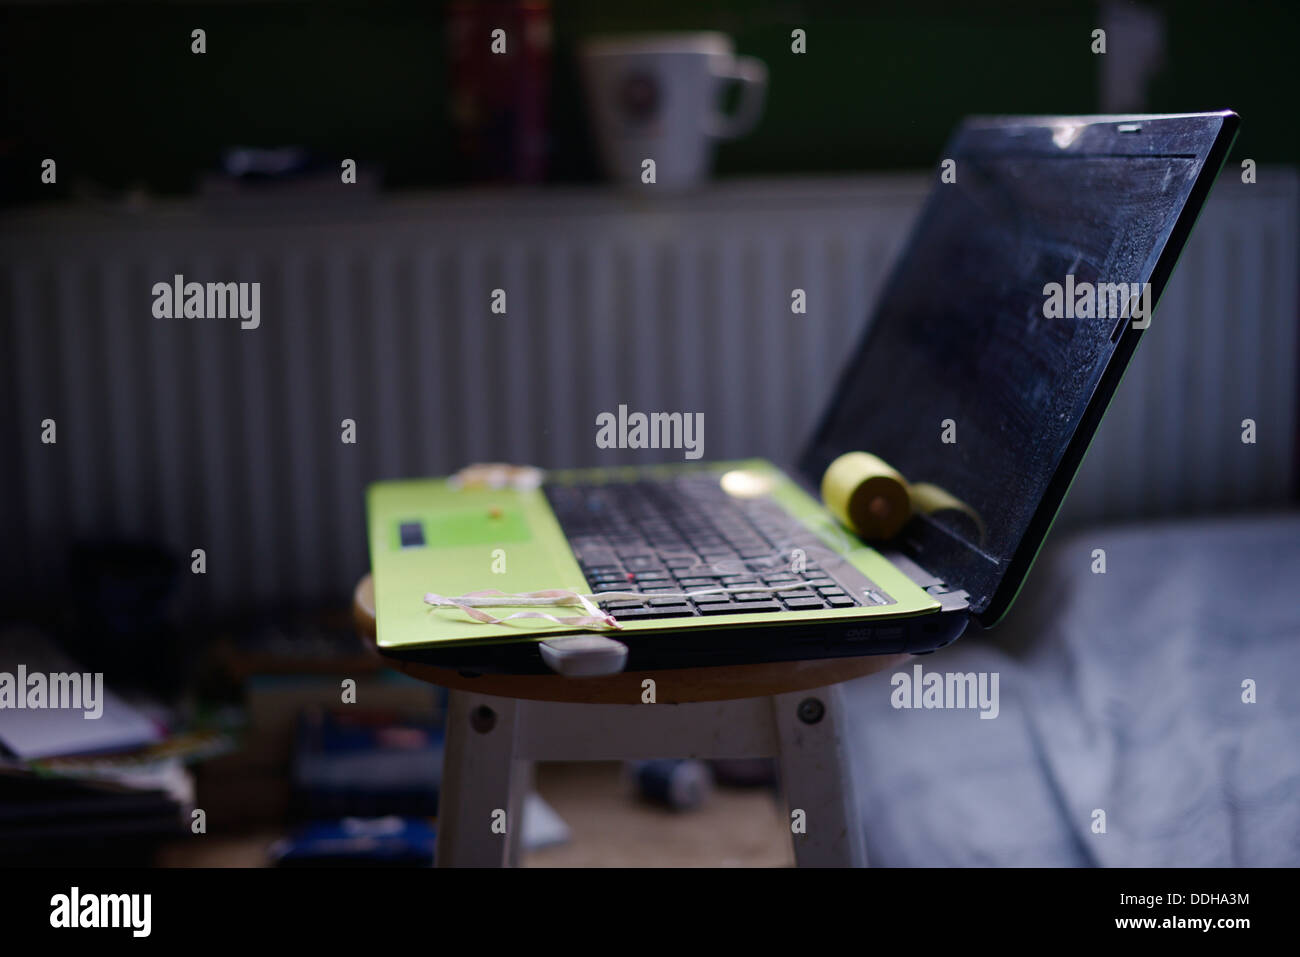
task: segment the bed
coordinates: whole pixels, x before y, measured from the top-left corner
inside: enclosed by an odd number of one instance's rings
[[[887,866],[1294,866],[1300,863],[1300,603],[1295,600],[1300,573],[1300,514],[1104,528],[1073,533],[1046,548],[1008,620],[993,631],[968,636],[943,651],[909,661],[905,671],[998,673],[998,717],[981,718],[977,709],[902,709],[891,705],[892,671],[853,681],[847,696],[854,746],[854,772],[870,863]]]

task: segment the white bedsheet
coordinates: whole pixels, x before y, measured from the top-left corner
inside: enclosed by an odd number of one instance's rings
[[[948,649],[909,661],[928,671],[999,673],[999,715],[981,720],[977,710],[903,710],[891,706],[891,671],[853,682],[848,697],[856,751],[855,771],[869,858],[873,865],[1058,865],[1169,866],[1300,865],[1300,514],[1089,530],[1056,542],[1045,551],[1007,621],[995,631],[964,637]],[[1092,573],[1097,548],[1105,549],[1106,574]],[[1243,702],[1246,680],[1255,682],[1256,703]]]

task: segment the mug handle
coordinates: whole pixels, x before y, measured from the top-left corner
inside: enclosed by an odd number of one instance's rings
[[[720,80],[731,80],[741,84],[739,98],[734,114],[728,115],[718,110],[709,115],[708,134],[717,139],[732,139],[749,133],[760,118],[764,105],[768,74],[766,66],[761,60],[750,57],[731,57],[726,62],[710,65],[711,73]]]

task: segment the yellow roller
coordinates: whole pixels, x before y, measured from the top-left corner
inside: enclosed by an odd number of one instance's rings
[[[985,541],[985,527],[980,517],[971,507],[940,487],[930,483],[909,484],[901,473],[873,454],[858,451],[843,454],[833,461],[822,478],[821,492],[824,503],[840,522],[865,541],[885,541],[896,537],[914,513],[936,514],[945,511],[957,511],[972,521],[980,543]]]
[[[840,456],[829,466],[823,477],[821,491],[824,503],[840,522],[865,540],[880,541],[894,538],[912,515],[907,483],[903,476],[878,457],[867,452],[851,452]]]

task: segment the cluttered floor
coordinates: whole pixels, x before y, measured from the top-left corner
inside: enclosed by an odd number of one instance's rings
[[[784,829],[777,793],[769,788],[714,787],[695,809],[677,811],[639,797],[634,783],[621,763],[545,763],[537,768],[537,790],[569,829],[568,840],[524,853],[523,865],[536,867],[619,866],[683,867],[702,866],[791,866],[794,862],[789,836]],[[206,842],[182,841],[163,847],[157,861],[164,866],[266,866],[269,848],[280,835],[270,830],[229,838],[213,837]]]
[[[0,861],[187,866],[427,865],[434,857],[443,745],[444,692],[391,671],[362,648],[346,617],[313,614],[241,621],[206,638],[162,629],[152,642],[78,641],[77,634],[105,635],[109,627],[98,620],[73,628],[26,626],[0,629],[0,676],[22,690],[23,707],[7,712],[0,733]],[[533,866],[778,866],[794,863],[771,762],[660,762],[537,765],[534,794],[523,806],[523,864]],[[201,653],[163,668],[161,649],[202,648]],[[78,701],[49,701],[51,688],[81,690]]]

